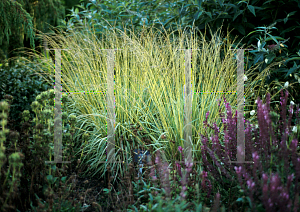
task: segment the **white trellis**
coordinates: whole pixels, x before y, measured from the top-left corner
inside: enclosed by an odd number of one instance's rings
[[[107,50],[107,105],[108,116],[107,121],[107,153],[108,157],[107,161],[101,163],[122,163],[122,161],[115,162],[115,153],[114,124],[115,126],[114,81],[114,50],[124,50],[122,49],[103,49],[101,50]],[[68,50],[66,49],[55,49],[55,55],[55,107],[54,144],[55,154],[54,161],[46,161],[46,163],[70,163],[70,161],[62,161],[62,131],[61,108],[61,94],[62,90],[61,83],[61,50]],[[185,149],[184,153],[187,160],[192,162],[192,148],[191,144],[192,140],[192,127],[191,123],[192,115],[192,96],[193,92],[191,87],[185,85],[191,85],[191,49],[180,49],[185,51],[185,72],[184,99],[185,103],[184,108],[184,138],[185,142],[184,145]],[[237,148],[243,151],[237,153],[237,161],[229,161],[232,163],[254,163],[251,161],[245,161],[245,139],[243,115],[244,113],[243,105],[244,87],[244,49],[238,49],[237,56],[238,63],[237,66],[237,94],[238,112],[237,141],[238,145]],[[71,93],[70,91],[65,93]],[[194,163],[198,163],[196,160]]]

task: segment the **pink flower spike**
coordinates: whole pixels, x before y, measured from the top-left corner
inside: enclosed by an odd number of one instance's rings
[[[191,168],[193,165],[193,163],[189,163],[187,162],[185,163],[186,167],[187,168]]]
[[[179,176],[182,177],[181,168],[180,164],[176,162],[176,168],[177,166]]]
[[[158,164],[159,164],[160,161],[158,155],[155,159],[155,163]]]
[[[181,197],[184,198],[186,197],[186,194],[182,192],[181,193]]]

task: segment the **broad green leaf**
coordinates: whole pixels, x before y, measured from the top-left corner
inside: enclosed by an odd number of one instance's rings
[[[278,40],[284,40],[286,39],[276,36],[272,36],[272,37],[277,39]],[[265,41],[267,41],[274,40],[270,37],[268,37],[268,39],[267,37]]]
[[[278,45],[278,43],[277,39],[270,34],[268,33],[265,34],[269,35]]]
[[[116,9],[116,6],[112,5],[107,5],[107,7],[114,9]]]
[[[238,2],[238,6],[240,3],[246,3],[247,5],[247,2],[245,1],[242,1]]]
[[[200,8],[203,1],[204,0],[197,0],[197,4],[199,7]]]
[[[245,198],[248,200],[250,207],[251,209],[252,207],[252,203],[250,198],[248,197]]]
[[[288,77],[288,76],[294,72],[295,70],[300,69],[300,66],[296,66],[295,68],[295,64],[294,62],[294,67],[290,68],[287,74],[286,74],[284,78]]]
[[[152,208],[152,210],[157,208],[158,207],[158,203],[156,203]]]
[[[292,57],[294,58],[290,58],[285,61],[285,65],[288,61],[295,60],[300,60],[300,57]]]
[[[85,7],[81,5],[77,5],[75,6],[83,9],[85,9]]]
[[[238,10],[239,7],[237,5],[229,3],[223,5],[228,6],[226,5],[230,6],[232,8],[234,8],[234,11]],[[229,9],[231,8],[228,8],[228,10]],[[227,9],[227,7],[225,8]]]
[[[269,54],[266,58],[268,60],[268,64],[270,64],[276,56],[274,53],[273,54]]]
[[[245,200],[243,198],[239,198],[235,201],[238,202],[243,202]]]
[[[247,5],[247,6],[251,13],[253,13],[253,14],[256,18],[255,12],[255,8],[251,5]]]
[[[146,211],[148,211],[147,207],[143,205],[140,205],[140,208],[142,208]]]
[[[262,61],[264,57],[264,52],[260,52],[262,53],[257,54],[254,60],[253,64],[255,65],[258,61]]]
[[[212,19],[212,17],[211,12],[202,11],[205,13]]]
[[[297,28],[300,28],[300,26],[294,26],[290,27],[282,31],[281,34],[285,34],[284,33],[292,31]],[[295,35],[295,37],[296,37],[296,36]],[[299,37],[299,36],[298,35],[298,37]]]
[[[105,188],[102,190],[106,193],[109,193],[111,191],[109,189]]]
[[[234,18],[233,16],[233,21],[241,14],[243,13],[243,10],[238,11],[240,12],[235,13]]]
[[[163,24],[165,27],[167,25],[175,19],[177,18],[175,17],[179,17],[177,16],[179,15],[175,16],[169,19],[165,22]]]
[[[236,29],[243,35],[245,35],[245,30],[243,26],[241,25],[236,25]]]
[[[288,17],[293,15],[298,11],[292,11],[294,12],[290,12],[287,16]]]
[[[262,29],[268,29],[265,27],[257,27],[255,28]]]
[[[196,20],[200,17],[203,12],[204,11],[199,11],[195,14],[194,19]]]
[[[51,175],[47,175],[47,177],[46,177],[48,181],[52,182],[53,178],[53,176]]]
[[[246,37],[250,35],[251,34],[255,33],[257,31],[253,31],[249,33]]]
[[[163,6],[159,4],[155,4],[153,7],[153,11],[160,9],[161,6]]]
[[[223,6],[223,1],[221,0],[217,0],[219,5],[222,6]]]
[[[53,183],[53,184],[57,181],[58,177],[55,177]]]
[[[111,10],[104,9],[102,10],[106,12],[110,14],[113,12]]]
[[[252,24],[248,22],[247,23],[246,21],[245,26],[247,26],[247,28],[254,28],[256,27]]]
[[[65,176],[66,177],[62,177],[61,180],[63,183],[65,182],[67,177]]]
[[[263,5],[269,3],[269,2],[273,2],[275,0],[269,0],[265,2],[264,1]]]
[[[139,5],[141,7],[138,9],[142,9],[145,5],[146,7],[149,6],[149,2],[144,2]]]
[[[150,197],[150,201],[153,202],[153,197],[150,193],[149,195]]]

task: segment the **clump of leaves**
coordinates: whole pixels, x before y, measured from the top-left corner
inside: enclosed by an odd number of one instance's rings
[[[299,167],[300,169],[299,144],[295,128],[299,128],[299,104],[295,113],[297,118],[296,122],[297,126],[291,126],[292,116],[294,112],[292,103],[289,109],[289,118],[286,113],[288,91],[283,97],[283,91],[281,90],[281,99],[280,103],[281,107],[280,115],[280,119],[272,119],[272,114],[270,110],[270,93],[267,94],[266,105],[263,105],[259,97],[257,101],[258,107],[258,112],[257,117],[259,126],[256,129],[246,121],[247,125],[245,131],[245,147],[246,151],[245,156],[245,161],[253,161],[253,163],[243,163],[239,164],[229,163],[229,161],[235,161],[238,152],[242,153],[241,149],[237,149],[237,119],[232,117],[231,109],[228,102],[226,103],[227,113],[227,120],[221,115],[222,120],[224,124],[224,142],[219,142],[218,133],[218,127],[207,125],[215,130],[215,135],[209,138],[213,141],[211,147],[207,142],[207,138],[202,135],[202,157],[204,168],[215,181],[219,184],[227,179],[238,179],[240,192],[242,197],[239,197],[234,204],[246,203],[251,210],[266,211],[297,211],[299,203],[299,189],[298,180],[300,177]]]
[[[6,134],[10,132],[5,127],[7,123],[7,118],[9,111],[9,104],[5,101],[0,102],[1,122],[0,141],[1,145],[0,150],[0,202],[1,208],[0,206],[1,211],[7,211],[15,209],[15,208],[12,204],[16,197],[18,193],[18,189],[19,181],[21,174],[20,170],[23,165],[20,158],[25,156],[20,152],[16,152],[9,155],[7,160],[6,152],[6,148],[3,143],[6,139]],[[14,133],[12,139],[15,140],[19,135],[18,133]],[[5,162],[8,162],[9,166],[4,166],[8,164]]]
[[[20,113],[25,110],[30,110],[30,105],[35,99],[38,94],[51,88],[51,86],[43,81],[42,77],[35,74],[32,70],[36,68],[36,64],[32,63],[26,63],[20,58],[14,61],[11,65],[7,64],[0,64],[0,100],[4,99],[4,95],[9,95],[13,96],[13,100],[11,104],[11,108],[9,117],[11,125],[8,127],[12,130],[20,131],[21,127],[20,125],[21,119]],[[31,117],[32,119],[35,113],[31,112]]]
[[[21,133],[5,129],[6,120],[2,120],[2,131],[11,133],[7,140],[3,135],[1,143],[1,167],[8,168],[7,173],[2,169],[1,176],[1,191],[3,203],[3,210],[14,209],[19,209],[23,212],[30,207],[35,211],[60,211],[64,210],[71,211],[77,211],[81,200],[73,199],[69,197],[72,193],[72,188],[75,184],[68,182],[74,178],[72,175],[68,180],[62,173],[65,175],[69,167],[64,164],[45,164],[45,161],[52,161],[53,155],[54,121],[54,90],[52,89],[37,95],[36,100],[31,105],[33,111],[35,112],[36,116],[32,121],[30,118],[30,114],[28,110],[23,111],[22,116],[22,123]],[[75,132],[74,125],[77,118],[72,114],[68,117],[67,113],[63,111],[62,116],[63,130],[65,133],[62,140],[64,148],[62,161],[70,161],[73,156],[72,144],[73,136]],[[5,148],[7,154],[14,152],[9,158],[9,164],[5,163]],[[64,94],[62,98],[63,108],[69,99]],[[21,163],[20,156],[25,156],[26,160]],[[70,124],[69,129],[65,126],[68,121]],[[1,118],[7,118],[8,114],[2,115]],[[6,103],[0,103],[3,107],[7,111],[4,107]],[[12,101],[12,96],[8,96]],[[30,127],[32,123],[35,127]],[[14,165],[16,162],[18,166]]]

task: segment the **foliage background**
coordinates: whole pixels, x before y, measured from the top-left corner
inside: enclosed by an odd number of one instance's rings
[[[40,77],[35,75],[30,69],[35,67],[34,63],[30,64],[20,60],[18,56],[27,56],[23,53],[22,48],[32,48],[38,50],[42,50],[38,45],[42,43],[35,35],[35,29],[46,33],[52,31],[49,28],[49,24],[56,27],[73,6],[79,3],[79,0],[61,0],[46,0],[42,1],[30,0],[16,0],[5,0],[0,2],[0,41],[0,100],[4,99],[4,94],[11,94],[14,98],[11,107],[11,111],[9,116],[14,124],[9,128],[19,130],[21,118],[20,113],[24,110],[29,110],[33,119],[34,114],[30,109],[30,105],[35,99],[38,94],[49,89],[51,87],[43,81]]]
[[[248,65],[245,67],[245,71],[251,67],[258,65],[257,70],[257,75],[263,71],[266,67],[271,67],[267,80],[264,82],[258,81],[263,84],[258,91],[260,96],[265,95],[266,91],[278,93],[287,81],[290,83],[288,89],[290,94],[289,98],[296,103],[299,103],[300,97],[299,93],[300,85],[299,71],[300,65],[300,52],[299,39],[300,25],[297,16],[300,11],[300,2],[295,0],[283,1],[270,0],[266,1],[250,0],[246,1],[226,0],[209,0],[205,1],[201,0],[189,1],[177,0],[165,1],[161,0],[151,1],[129,1],[125,2],[119,1],[101,1],[91,0],[87,5],[80,5],[75,9],[71,11],[69,22],[63,22],[63,25],[59,26],[67,31],[75,25],[84,27],[87,24],[93,26],[98,36],[105,39],[102,33],[104,29],[110,28],[116,23],[117,28],[123,31],[131,25],[138,30],[145,26],[155,25],[158,29],[177,30],[176,24],[191,33],[190,29],[194,24],[210,41],[211,37],[209,33],[204,33],[204,29],[207,25],[211,28],[213,33],[223,24],[222,31],[229,30],[231,39],[237,38],[235,42],[245,44],[243,48],[254,48],[254,51],[245,51],[245,60]],[[257,31],[257,27],[269,26],[275,23],[275,27],[272,32],[263,30]],[[271,103],[271,107],[275,108],[275,104],[279,102],[279,95],[276,99],[272,99]],[[281,60],[284,64],[272,66],[272,64]],[[275,89],[270,85],[275,79],[276,85]],[[240,48],[241,45],[234,44],[232,48]],[[249,104],[254,106],[254,98]],[[245,110],[258,109],[256,108],[249,108]],[[262,44],[259,48],[258,41]],[[221,57],[225,56],[221,52]],[[219,41],[222,43],[226,41]]]
[[[15,49],[24,47],[31,48],[35,48],[40,42],[35,36],[35,29],[44,32],[51,32],[48,25],[54,26],[54,27],[60,24],[61,20],[64,20],[70,9],[80,2],[77,0],[45,0],[41,1],[31,0],[5,0],[0,2],[0,24],[1,28],[0,35],[0,63],[4,63],[4,60],[21,54]],[[87,4],[88,0],[85,1]]]
[[[0,86],[6,90],[0,90],[0,101],[5,93],[12,94],[15,98],[10,116],[18,117],[17,113],[26,109],[39,92],[47,90],[40,78],[32,77],[31,73],[24,67],[20,65],[16,66],[17,62],[12,59],[20,53],[16,49],[22,47],[33,48],[40,50],[38,46],[42,42],[35,37],[35,28],[43,32],[50,32],[47,24],[68,29],[75,25],[82,25],[89,24],[95,28],[98,36],[102,36],[103,29],[110,27],[103,19],[107,19],[111,25],[116,21],[118,27],[124,31],[122,24],[126,26],[134,25],[137,29],[141,29],[144,24],[149,26],[153,23],[160,29],[159,20],[166,29],[171,28],[176,30],[176,23],[188,30],[193,23],[203,32],[205,27],[209,25],[214,33],[223,23],[223,30],[230,29],[232,39],[238,35],[237,43],[242,38],[246,48],[254,48],[254,51],[246,52],[245,59],[248,55],[248,67],[259,64],[258,73],[275,62],[285,61],[283,65],[273,67],[270,71],[269,80],[265,82],[260,96],[264,99],[266,92],[270,86],[270,82],[276,79],[278,83],[277,90],[281,89],[287,81],[290,85],[294,84],[294,88],[288,87],[291,98],[296,104],[300,103],[299,88],[300,79],[299,72],[300,45],[299,38],[300,26],[299,22],[300,2],[296,0],[268,0],[264,1],[254,0],[205,0],[175,0],[165,1],[161,0],[149,1],[140,0],[136,1],[131,0],[127,1],[87,0],[83,1],[75,0],[45,0],[41,1],[31,0],[2,0],[0,4],[0,64],[4,65],[11,58],[9,66],[2,66],[0,81]],[[277,28],[268,34],[263,30],[259,33],[253,33],[257,27],[269,26],[274,23]],[[279,96],[271,101],[271,107],[278,105]],[[283,47],[277,43],[286,41]],[[279,48],[272,49],[275,44]],[[209,33],[205,33],[209,40]],[[267,34],[267,38],[262,37]]]
[[[245,1],[229,0],[172,0],[168,1],[160,0],[151,1],[137,0],[124,1],[90,0],[48,0],[42,1],[6,0],[0,2],[0,20],[1,26],[0,37],[2,41],[0,51],[0,60],[3,65],[10,57],[9,65],[15,67],[13,56],[22,55],[21,51],[14,51],[18,48],[29,47],[42,50],[39,44],[43,43],[35,35],[36,30],[43,32],[54,32],[48,28],[49,24],[55,27],[60,28],[67,32],[74,26],[83,26],[87,24],[94,27],[98,37],[103,37],[104,29],[108,28],[116,22],[117,29],[124,30],[132,25],[136,30],[141,30],[143,25],[148,26],[154,24],[158,29],[177,30],[177,24],[191,33],[190,29],[193,24],[203,33],[206,26],[210,27],[213,33],[223,24],[223,31],[228,29],[232,40],[236,39],[237,44],[240,40],[247,45],[242,48],[254,48],[254,52],[245,51],[245,59],[248,67],[244,70],[259,64],[258,73],[276,61],[284,61],[284,65],[272,67],[268,80],[264,83],[266,88],[259,91],[261,96],[270,88],[270,83],[274,80],[278,82],[277,90],[268,92],[278,92],[287,80],[293,86],[288,88],[292,102],[299,103],[300,97],[298,90],[300,89],[299,63],[300,53],[299,39],[300,25],[297,17],[300,11],[300,2],[296,0],[281,1],[271,0],[266,1],[250,0]],[[263,40],[264,31],[254,33],[258,22],[262,26],[267,26],[276,22],[276,29],[269,33],[267,38]],[[275,50],[271,50],[270,46],[282,40],[286,41],[283,46]],[[266,51],[262,51],[255,45],[259,39],[262,44],[261,49],[265,47]],[[274,107],[280,96],[270,104]],[[209,33],[204,33],[209,41],[211,38]],[[19,102],[20,106],[28,102]],[[27,95],[19,91],[21,96]],[[8,82],[2,82],[2,87]],[[0,94],[1,100],[4,94]],[[13,21],[16,17],[18,22]],[[247,108],[250,110],[255,108]]]

